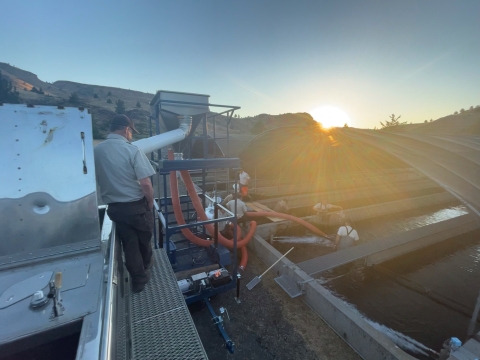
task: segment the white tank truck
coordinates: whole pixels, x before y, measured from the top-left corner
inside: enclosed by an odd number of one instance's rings
[[[25,358],[29,348],[38,356],[47,351],[47,358],[108,359],[148,358],[132,352],[131,338],[136,334],[128,334],[128,309],[118,308],[120,299],[128,296],[128,288],[119,280],[126,277],[120,249],[115,239],[115,227],[105,214],[105,206],[98,207],[93,155],[92,118],[87,109],[64,107],[0,104],[0,145],[2,156],[0,160],[0,316],[0,358]],[[208,96],[163,92],[160,97],[204,104],[192,106],[169,103],[168,113],[179,118],[179,127],[150,138],[140,140],[134,143],[146,153],[177,143],[189,135],[193,115],[209,111]],[[197,350],[189,352],[196,358],[207,358],[175,280],[184,311],[189,318],[192,337],[196,336]],[[122,339],[118,339],[118,331],[125,333]],[[150,358],[156,358],[152,352]]]

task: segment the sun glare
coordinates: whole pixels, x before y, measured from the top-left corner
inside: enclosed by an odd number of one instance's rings
[[[310,113],[314,120],[322,124],[324,128],[338,127],[342,127],[346,124],[350,125],[350,120],[347,114],[342,110],[336,107],[330,106],[324,106],[317,108],[310,112]]]

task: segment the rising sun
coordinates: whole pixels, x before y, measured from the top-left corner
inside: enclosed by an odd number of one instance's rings
[[[310,112],[310,113],[314,120],[322,124],[324,128],[338,127],[342,127],[346,124],[350,125],[350,120],[347,114],[342,110],[336,107],[332,106],[324,106],[317,108]]]

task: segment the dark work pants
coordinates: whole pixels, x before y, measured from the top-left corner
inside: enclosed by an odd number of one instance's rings
[[[147,209],[145,199],[130,203],[118,203],[110,204],[107,211],[108,215],[116,224],[116,232],[122,244],[127,269],[132,279],[133,283],[139,284],[146,283],[148,280],[145,270],[149,265],[152,260],[152,252],[151,241],[153,226],[153,216],[151,211]]]

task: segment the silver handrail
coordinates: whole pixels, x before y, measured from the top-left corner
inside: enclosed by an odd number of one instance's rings
[[[102,335],[100,354],[100,360],[110,360],[112,356],[111,350],[112,337],[113,329],[112,325],[113,311],[113,297],[114,285],[113,287],[114,275],[115,247],[115,241],[116,227],[114,221],[112,224],[112,230],[110,234],[110,247],[108,265],[108,274],[103,318]]]

